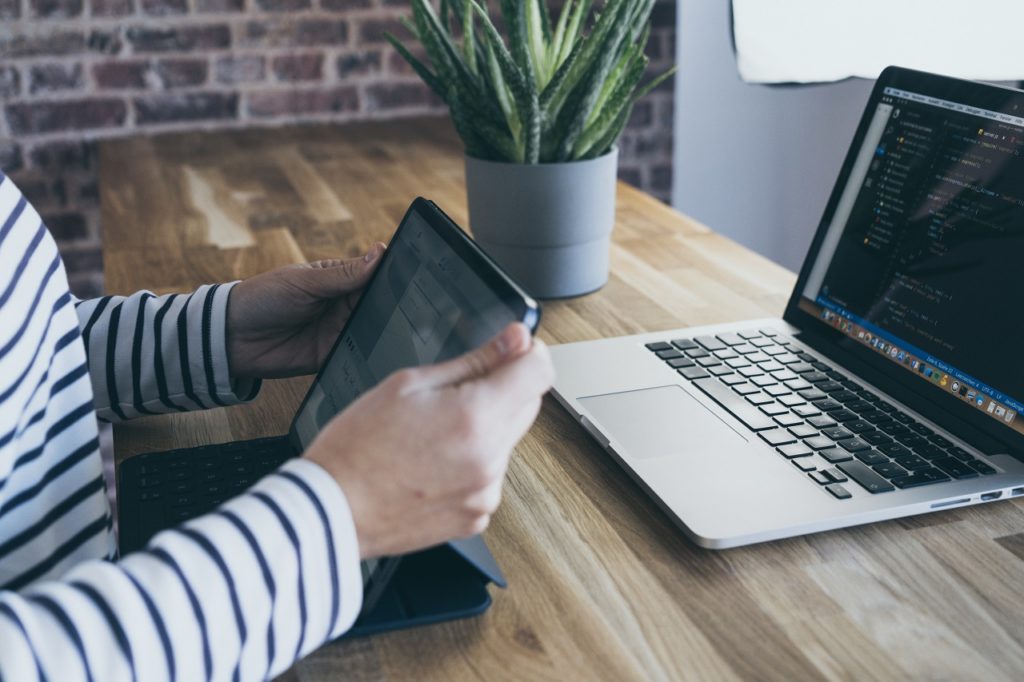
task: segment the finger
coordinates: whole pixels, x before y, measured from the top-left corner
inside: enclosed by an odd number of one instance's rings
[[[522,323],[512,323],[484,345],[472,351],[445,362],[420,368],[417,372],[424,384],[435,387],[462,383],[486,375],[523,354],[529,349],[531,339],[529,330]]]
[[[528,352],[485,375],[480,375],[476,380],[477,387],[484,396],[482,402],[506,413],[512,407],[542,395],[550,389],[554,379],[554,371],[548,348],[541,340],[535,339]]]
[[[333,298],[359,290],[366,284],[376,267],[385,248],[383,244],[378,242],[371,246],[365,255],[358,258],[325,260],[310,263],[308,269],[303,270],[310,293],[323,298]]]

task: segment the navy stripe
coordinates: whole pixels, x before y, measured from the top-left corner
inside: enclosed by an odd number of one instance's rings
[[[141,385],[141,348],[144,335],[144,329],[146,306],[146,300],[155,297],[151,294],[142,293],[139,298],[137,315],[133,341],[132,358],[133,408],[140,414],[154,414],[153,412],[145,408],[143,404]]]
[[[86,655],[84,644],[74,624],[64,609],[57,601],[46,595],[31,595],[27,600],[37,604],[52,615],[72,642],[79,655],[86,673],[86,677],[89,682],[94,680],[90,664]]]
[[[46,338],[52,325],[53,321],[70,299],[64,295],[55,302],[45,326],[40,336],[40,341],[36,346],[32,356],[25,364],[25,368],[9,387],[0,394],[0,404],[6,401],[15,392],[20,384],[35,365],[37,359],[45,346],[43,342]],[[76,324],[73,329],[68,332],[57,341],[50,354],[48,367],[52,366],[55,355],[78,337],[78,329]],[[26,403],[30,402],[30,398]]]
[[[38,676],[41,682],[45,682],[48,679],[43,670],[41,663],[25,627],[21,620],[10,606],[0,600],[0,614],[6,615],[15,625],[20,631],[32,653]]]
[[[0,243],[4,240],[24,211],[27,205],[27,200],[24,196],[20,196],[14,208],[0,229]]]
[[[204,662],[207,680],[212,679],[212,659],[206,621],[199,602],[190,584],[179,566],[172,556],[166,550],[159,548],[149,548],[148,552],[154,557],[161,561],[173,570],[184,587],[199,628],[203,651]]]
[[[291,523],[275,501],[263,492],[252,492],[253,497],[264,503],[276,517],[287,535],[294,551],[297,565],[298,585],[300,600],[300,635],[293,659],[298,659],[304,644],[307,620],[307,607],[302,566],[302,562],[299,539]]]
[[[18,342],[34,317],[43,294],[53,275],[57,270],[60,263],[60,258],[58,253],[51,262],[44,276],[28,310],[24,313],[25,317],[20,327],[15,331],[13,336],[8,341],[0,350],[0,358],[4,357]],[[70,300],[70,294],[65,290],[64,296],[68,296],[68,300]]]
[[[202,351],[207,387],[210,396],[216,405],[223,406],[227,404],[217,393],[212,358],[211,322],[214,299],[217,290],[221,285],[216,283],[208,291],[204,302],[201,329]]]
[[[29,244],[23,253],[20,260],[15,268],[7,287],[0,295],[0,307],[7,303],[28,265],[47,231],[41,221]]]
[[[90,339],[91,333],[100,316],[107,306],[112,298],[111,296],[105,296],[99,300],[83,329],[82,333],[87,359],[91,357],[90,348]]]
[[[221,572],[228,587],[233,611],[240,640],[240,651],[244,650],[244,646],[247,640],[247,630],[241,609],[233,576],[219,551],[205,536],[190,528],[179,526],[178,531],[195,542],[212,560]],[[233,680],[240,680],[241,655],[239,656],[233,675]]]
[[[137,679],[132,648],[125,632],[112,609],[102,595],[92,586],[81,581],[74,581],[68,584],[78,590],[99,610],[111,631],[122,655],[126,660],[131,671],[132,681]]]
[[[44,417],[48,408],[48,403],[41,408],[26,422],[20,426],[16,425],[16,427],[0,438],[0,447],[2,447],[15,438],[19,438],[30,428]],[[33,389],[28,400],[26,400],[26,405],[32,401],[39,389],[45,385],[48,378],[49,372],[52,368],[53,362],[52,356],[49,365]],[[66,383],[62,383],[59,390],[55,390],[53,385],[50,386],[49,397],[50,401],[61,391],[74,381]],[[80,365],[67,374],[74,374],[85,368],[85,365]]]
[[[106,358],[106,384],[109,408],[122,420],[128,419],[119,404],[119,399],[116,381],[116,375],[115,356],[120,315],[124,301],[120,301],[112,310],[108,322]]]
[[[192,292],[179,313],[177,321],[177,326],[181,372],[184,385],[184,392],[186,396],[202,408],[208,407],[198,398],[194,391],[189,360],[187,329],[187,317],[188,309],[196,292]]]
[[[40,534],[81,502],[104,488],[104,483],[102,475],[100,475],[71,494],[55,506],[50,508],[40,519],[0,544],[0,562],[7,555],[19,548]]]
[[[156,630],[162,646],[167,667],[169,680],[176,680],[176,666],[172,644],[162,617],[152,599],[147,592],[134,576],[126,570],[124,574],[132,584],[143,601]]]
[[[162,327],[163,321],[168,311],[178,297],[178,294],[171,294],[154,316],[154,363],[159,399],[168,408],[186,412],[186,408],[175,403],[171,400],[167,384],[162,347],[163,342]]]
[[[232,524],[247,541],[260,567],[261,572],[270,600],[271,616],[268,620],[267,641],[267,667],[265,676],[269,676],[275,655],[274,621],[273,614],[276,602],[276,585],[269,567],[264,555],[251,531],[238,517],[233,511],[220,509],[212,513],[224,518]]]
[[[45,559],[7,583],[4,589],[18,590],[30,584],[53,569],[58,563],[71,554],[86,542],[104,531],[109,514],[105,514],[89,524],[59,546]]]
[[[50,441],[83,417],[94,412],[92,400],[83,403],[50,426],[45,435],[43,444],[24,453],[16,459],[12,468],[12,473],[22,466],[38,458]],[[9,478],[0,481],[0,490],[4,488]]]
[[[331,525],[326,511],[318,497],[305,481],[290,472],[279,470],[278,475],[291,481],[303,491],[313,504],[323,524],[328,551],[332,601],[329,633],[334,629],[340,609],[340,589],[336,554]]]
[[[94,437],[89,442],[85,443],[48,470],[34,486],[23,490],[4,502],[0,508],[0,517],[32,499],[57,478],[90,455],[99,451],[99,443],[98,438]]]

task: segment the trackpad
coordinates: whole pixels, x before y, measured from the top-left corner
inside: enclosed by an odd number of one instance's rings
[[[620,446],[615,448],[619,454],[640,458],[649,458],[681,454],[715,454],[733,449],[747,440],[677,384],[661,387],[580,398],[579,402],[589,412],[600,431]]]

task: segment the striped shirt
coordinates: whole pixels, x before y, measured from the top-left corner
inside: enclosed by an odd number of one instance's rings
[[[0,172],[0,680],[253,680],[271,677],[351,625],[360,609],[362,589],[355,532],[348,504],[339,486],[322,468],[306,460],[293,460],[214,512],[157,535],[144,550],[117,560],[110,513],[104,489],[96,419],[118,421],[142,415],[229,405],[254,397],[258,382],[233,382],[228,372],[224,324],[231,284],[203,286],[190,295],[156,296],[148,292],[80,301],[71,296],[57,247],[39,217],[11,181]]]

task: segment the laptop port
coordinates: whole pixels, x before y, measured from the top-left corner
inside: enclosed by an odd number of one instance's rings
[[[1002,496],[1002,491],[995,491],[982,494],[980,498],[981,501],[990,501],[998,499]]]
[[[1010,496],[1013,497],[1024,495],[1024,487],[1016,487],[1011,489]]]

